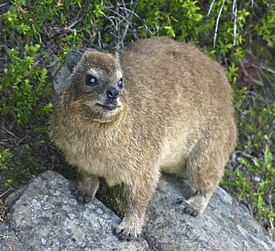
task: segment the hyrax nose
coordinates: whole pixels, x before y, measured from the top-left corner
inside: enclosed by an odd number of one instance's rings
[[[114,99],[118,98],[119,94],[119,92],[116,88],[112,87],[110,87],[107,91],[106,93],[108,97]]]

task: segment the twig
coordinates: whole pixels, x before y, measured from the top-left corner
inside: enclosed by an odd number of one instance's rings
[[[251,160],[255,158],[255,156],[253,156],[247,153],[240,151],[236,151],[233,153],[238,154],[239,154],[247,158],[251,159]]]
[[[99,48],[102,48],[102,43],[101,42],[102,40],[101,36],[101,32],[99,30],[98,32],[98,42]]]
[[[111,9],[109,9],[109,11],[114,13],[116,15],[124,20],[124,21],[129,22],[130,26],[132,24],[123,16],[117,12]],[[110,19],[110,17],[108,15],[104,14],[104,16],[106,19]],[[114,19],[119,19],[116,17],[111,17]]]
[[[124,1],[123,0],[124,10],[128,10],[126,12],[126,20],[127,20],[123,34],[121,40],[121,45],[123,49],[124,46],[124,41],[126,36],[128,32],[130,21],[132,19],[133,13],[132,13],[128,11],[129,9],[127,9]],[[132,0],[130,3],[130,9],[132,9],[133,8],[133,4],[134,4]],[[121,47],[116,48],[118,49]],[[119,44],[118,45],[119,47]]]
[[[248,73],[246,70],[244,65],[242,61],[239,62],[243,72],[246,77],[254,83],[259,85],[262,86],[263,86],[263,83],[260,81],[254,78],[250,75]]]
[[[148,27],[146,24],[144,24],[144,21],[133,11],[128,9],[126,9],[130,12],[141,21],[144,25],[144,27],[145,27],[148,32],[152,34],[152,32]],[[119,7],[122,9],[123,9],[123,7]]]
[[[262,69],[267,71],[273,74],[275,74],[275,70],[274,70],[262,63],[261,62],[260,66]]]
[[[225,0],[223,0],[222,5],[219,11],[218,17],[217,17],[215,30],[214,39],[214,43],[213,47],[215,48],[216,46],[216,42],[218,27],[220,18],[225,2]]]
[[[14,134],[4,127],[3,128],[4,132],[5,131],[12,136],[16,138],[20,138],[18,137]]]
[[[77,20],[70,25],[64,28],[64,30],[68,31],[73,32],[72,27],[76,25],[77,23],[81,21],[81,19],[79,19]]]
[[[210,5],[208,12],[206,16],[208,17],[210,14],[212,10],[213,6],[213,5],[215,2],[215,0],[213,0]]]
[[[268,75],[268,74],[265,73],[263,67],[262,69],[261,63],[259,69],[258,67],[259,71],[259,75],[261,79],[261,80],[264,84],[264,81],[268,81],[266,82],[272,85],[273,82]],[[263,76],[264,78],[266,80],[263,80]]]
[[[236,44],[237,27],[237,0],[234,0],[233,3],[232,10],[232,14],[234,17],[234,37],[233,46],[237,45]]]
[[[14,189],[10,188],[1,194],[0,195],[0,199],[5,198],[3,197],[7,197],[7,194],[11,193],[13,190]]]
[[[135,4],[133,0],[126,4],[124,0],[122,0],[118,6],[114,10],[114,6],[109,6],[107,10],[115,14],[112,16],[103,15],[111,24],[111,27],[113,27],[115,31],[116,35],[113,34],[115,33],[109,33],[115,38],[116,42],[116,49],[123,48],[126,37],[129,33],[130,29],[136,38],[136,32],[131,21],[134,15],[137,18],[142,21],[138,15],[134,12],[135,6]],[[145,27],[149,30],[147,26],[145,24]]]
[[[9,4],[10,3],[2,3],[4,4],[0,4],[0,8],[1,8]]]

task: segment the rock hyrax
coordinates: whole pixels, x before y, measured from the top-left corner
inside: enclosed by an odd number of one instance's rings
[[[138,41],[113,55],[96,51],[86,51],[83,55],[75,54],[74,65],[68,65],[72,72],[56,102],[51,123],[51,138],[64,153],[67,161],[78,168],[82,178],[77,189],[85,200],[93,198],[99,186],[98,177],[104,177],[110,186],[123,183],[128,194],[129,208],[123,220],[115,229],[115,233],[122,239],[131,240],[141,233],[145,211],[148,203],[157,186],[161,172],[176,173],[184,173],[192,187],[197,191],[194,196],[188,199],[183,211],[193,216],[203,212],[223,175],[225,165],[235,144],[236,138],[236,131],[231,89],[222,67],[205,55],[193,45],[180,43],[166,38],[153,38]]]

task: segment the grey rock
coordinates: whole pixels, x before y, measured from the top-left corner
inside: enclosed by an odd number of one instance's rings
[[[159,251],[186,250],[191,251],[208,250],[214,251],[223,250],[238,251],[243,250],[252,251],[275,250],[275,244],[267,235],[265,231],[254,218],[231,197],[226,191],[219,187],[212,197],[208,206],[202,215],[196,218],[182,213],[183,206],[177,204],[177,199],[183,195],[190,194],[189,188],[182,183],[182,179],[178,177],[165,175],[160,182],[157,191],[154,195],[149,205],[143,237],[148,241],[149,245]]]
[[[19,240],[19,239],[12,230],[8,222],[0,222],[0,250],[6,251],[23,250],[23,246]]]
[[[69,250],[75,251],[82,250],[93,250],[97,251],[120,250],[148,250],[148,246],[145,240],[141,239],[133,242],[121,242],[113,235],[112,230],[120,220],[114,213],[97,200],[85,205],[77,202],[71,192],[72,188],[72,184],[60,175],[52,171],[48,171],[33,180],[23,194],[15,203],[10,213],[10,224],[14,232],[18,237],[22,245],[22,249],[13,249],[18,251],[27,250]]]
[[[97,200],[84,205],[77,202],[71,192],[73,184],[60,175],[51,171],[47,171],[33,180],[12,207],[9,217],[9,221],[4,224],[0,223],[0,250],[12,250],[16,251],[35,250],[94,250],[98,251],[119,250],[162,250],[166,251],[173,250],[212,250],[250,250],[275,250],[275,245],[256,221],[252,218],[247,210],[243,208],[223,189],[219,188],[213,196],[208,207],[202,216],[195,218],[182,213],[183,206],[178,204],[178,198],[182,198],[183,193],[187,198],[193,192],[181,182],[181,178],[165,175],[161,180],[157,190],[150,203],[147,212],[146,221],[142,235],[138,240],[130,242],[120,242],[112,233],[113,228],[120,220],[114,213]]]

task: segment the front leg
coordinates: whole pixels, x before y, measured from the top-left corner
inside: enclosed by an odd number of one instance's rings
[[[126,190],[128,194],[129,208],[121,223],[114,229],[115,234],[117,235],[119,239],[123,240],[127,240],[129,241],[135,239],[141,232],[144,221],[144,217],[147,205],[156,188],[160,176],[158,170],[154,173],[149,175],[144,174],[140,177],[135,177],[135,179],[132,186],[126,185]]]
[[[80,171],[78,174],[78,181],[76,195],[78,201],[82,203],[87,203],[93,199],[98,189],[99,185],[99,181],[98,177],[92,175],[86,172]]]

